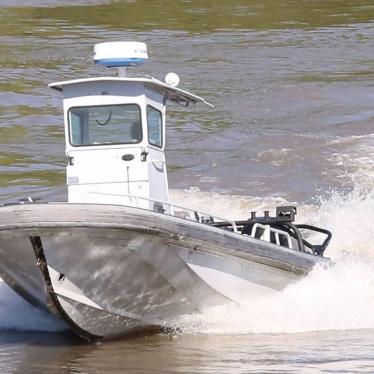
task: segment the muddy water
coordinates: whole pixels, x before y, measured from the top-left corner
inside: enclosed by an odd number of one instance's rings
[[[167,158],[173,198],[224,215],[246,215],[247,211],[286,201],[309,205],[302,217],[333,229],[337,238],[332,244],[333,255],[348,254],[341,268],[332,273],[315,272],[300,285],[281,294],[278,300],[268,300],[255,311],[244,306],[236,310],[211,311],[182,323],[185,332],[176,336],[141,336],[128,340],[86,347],[60,331],[60,326],[27,307],[3,285],[0,291],[0,372],[104,373],[109,372],[220,372],[224,373],[278,371],[373,371],[374,315],[372,258],[374,236],[372,226],[374,161],[373,103],[374,99],[374,6],[372,1],[204,1],[179,2],[66,0],[1,0],[0,8],[0,198],[5,199],[34,195],[65,183],[61,100],[45,86],[50,82],[107,73],[92,64],[92,47],[94,43],[111,40],[136,40],[148,43],[151,61],[138,71],[161,78],[169,71],[179,72],[182,86],[206,98],[216,107],[170,108],[168,115]]]

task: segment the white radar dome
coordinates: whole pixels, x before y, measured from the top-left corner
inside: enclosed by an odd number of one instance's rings
[[[94,61],[95,63],[109,68],[114,67],[135,67],[144,63],[148,60],[147,45],[141,42],[108,42],[104,43],[99,43],[94,46]]]
[[[169,85],[169,86],[176,87],[180,83],[180,79],[178,75],[176,73],[170,72],[165,76],[165,83]]]

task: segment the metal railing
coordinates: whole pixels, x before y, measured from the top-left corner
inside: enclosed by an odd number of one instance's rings
[[[122,200],[121,205],[131,206],[150,210],[193,221],[205,224],[211,224],[217,222],[223,222],[228,223],[228,227],[231,226],[233,232],[241,234],[240,233],[235,222],[227,219],[210,214],[177,205],[168,201],[161,200],[148,198],[134,195],[122,194],[116,194],[102,193],[96,192],[89,195],[96,195],[113,197],[117,197]],[[144,205],[140,204],[139,201],[144,201],[153,204],[152,209],[150,204],[148,208],[144,208]],[[124,198],[129,200],[129,204],[123,203]]]
[[[282,230],[277,229],[265,224],[255,223],[253,226],[251,233],[251,237],[256,238],[269,242],[273,242],[271,237],[271,233],[273,234],[275,239],[275,243],[273,244],[281,245],[280,240],[281,237],[285,238],[287,241],[288,248],[293,249],[291,237],[288,233]]]

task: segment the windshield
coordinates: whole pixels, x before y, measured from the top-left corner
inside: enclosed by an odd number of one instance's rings
[[[126,104],[124,105],[101,106],[81,107],[70,108],[69,115],[70,143],[74,146],[100,145],[105,144],[125,144],[138,143],[142,141],[142,132],[140,108],[135,104]]]

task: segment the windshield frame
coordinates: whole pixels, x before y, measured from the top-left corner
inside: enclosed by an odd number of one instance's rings
[[[156,149],[163,149],[164,145],[164,117],[161,110],[150,104],[147,104],[146,108],[147,124],[148,145],[158,148]],[[160,125],[160,138],[161,144],[159,145],[156,144],[151,142],[150,135],[150,130],[148,114],[148,110],[149,108],[159,113],[161,122]]]
[[[124,145],[128,146],[137,145],[143,142],[144,138],[143,123],[143,115],[141,105],[132,102],[132,103],[108,104],[86,105],[82,105],[72,106],[68,108],[67,115],[68,139],[69,145],[75,148],[90,147],[94,147],[113,146]],[[139,110],[141,127],[140,125],[141,135],[141,140],[137,142],[130,142],[126,143],[122,142],[114,143],[109,143],[87,144],[82,144],[78,145],[72,143],[72,138],[71,115],[71,111],[75,109],[93,108],[98,107],[108,107],[125,106],[129,106],[127,105],[137,106]]]

